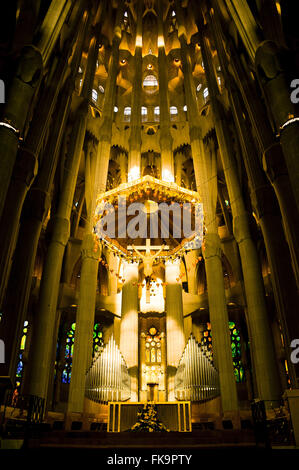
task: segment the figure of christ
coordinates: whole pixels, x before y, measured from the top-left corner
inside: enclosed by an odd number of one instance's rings
[[[138,255],[143,261],[144,267],[144,273],[146,280],[147,284],[150,280],[151,276],[153,272],[153,263],[154,261],[165,248],[165,245],[162,245],[162,246],[157,253],[151,254],[150,249],[148,248],[146,249],[145,254],[142,254],[132,243],[132,248]]]

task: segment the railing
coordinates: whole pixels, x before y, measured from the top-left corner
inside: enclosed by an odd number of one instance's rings
[[[256,400],[251,403],[251,408],[254,427],[255,438],[257,446],[262,447],[270,448],[273,446],[290,446],[294,445],[294,436],[290,418],[287,415],[284,410],[283,401],[278,408],[273,408],[274,416],[270,420],[267,416],[265,401],[260,400]]]
[[[12,408],[9,418],[16,418],[23,419],[28,424],[38,424],[42,423],[44,417],[45,399],[37,396],[31,395],[19,395],[15,396],[13,392],[8,392],[4,404],[4,412],[3,416],[5,419],[7,408]],[[14,413],[18,410],[18,414]]]

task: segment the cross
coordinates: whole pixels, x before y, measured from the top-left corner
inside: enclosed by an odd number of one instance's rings
[[[136,246],[128,246],[127,249],[130,250],[134,250],[139,256],[143,261],[144,267],[144,271],[146,282],[146,302],[150,304],[150,281],[153,270],[153,263],[155,258],[159,255],[162,250],[167,250],[170,248],[164,245],[162,246],[151,246],[150,239],[146,239],[146,245],[140,246],[134,247]],[[151,249],[158,251],[157,255],[151,255]],[[139,250],[145,250],[145,254],[140,253]]]
[[[135,248],[135,249],[140,250],[145,250],[146,254],[150,255],[151,250],[159,250],[163,247],[161,246],[157,246],[155,245],[151,246],[150,240],[148,237],[146,240],[146,245],[140,246],[135,246],[134,244],[134,248],[131,245],[126,247],[128,250],[132,250]],[[164,250],[169,250],[169,246],[164,246]]]

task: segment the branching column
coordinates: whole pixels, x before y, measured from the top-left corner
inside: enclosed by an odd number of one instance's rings
[[[158,56],[159,78],[159,89],[160,111],[160,142],[161,158],[162,180],[174,182],[174,170],[172,148],[173,140],[170,131],[171,126],[170,119],[170,113],[168,89],[168,73],[167,60],[165,52],[164,32],[163,23],[163,4],[162,0],[159,0],[158,5]]]
[[[0,125],[0,139],[1,143],[0,152],[0,218],[2,214],[9,185],[18,150],[19,142],[19,136],[23,134],[24,127],[33,96],[41,78],[43,65],[40,51],[33,46],[26,46],[23,51],[18,65],[16,75],[12,83],[11,87],[4,110],[2,120],[6,125]]]
[[[245,208],[240,185],[234,161],[230,151],[229,131],[223,111],[217,97],[219,90],[213,67],[212,58],[207,37],[203,34],[201,28],[200,39],[202,53],[211,100],[212,108],[219,147],[232,210],[234,235],[239,247],[243,273],[248,313],[249,328],[252,348],[251,347],[257,386],[257,396],[264,400],[277,400],[280,396],[280,387],[277,367],[273,343],[264,294],[264,287],[256,248],[250,235],[248,214]]]
[[[280,212],[274,192],[262,169],[254,142],[242,110],[243,104],[241,100],[233,78],[228,71],[228,65],[222,39],[222,35],[217,11],[210,19],[210,23],[217,48],[222,71],[228,91],[234,119],[243,152],[244,161],[250,187],[251,201],[260,224],[264,239],[271,272],[275,302],[283,330],[284,342],[286,346],[291,344],[290,331],[295,338],[299,336],[299,325],[292,313],[298,302],[298,297],[295,280],[290,269],[290,255],[283,231]],[[290,353],[286,353],[291,383],[296,386],[296,372],[294,366],[290,360]],[[271,155],[273,156],[273,149]]]
[[[64,182],[56,215],[52,221],[52,236],[45,263],[40,289],[37,323],[35,327],[35,340],[33,346],[33,356],[32,373],[30,390],[31,394],[46,398],[49,379],[54,329],[55,324],[58,295],[64,251],[69,238],[70,230],[70,218],[81,157],[86,130],[88,110],[88,99],[91,93],[91,79],[94,75],[97,55],[97,41],[95,36],[91,41],[89,50],[87,68],[90,74],[85,76],[86,87],[83,83],[83,95],[80,99],[81,105],[77,112],[72,134]],[[47,335],[43,335],[46,330]]]
[[[182,60],[188,117],[190,133],[190,138],[197,188],[201,195],[204,213],[206,230],[204,245],[205,269],[206,270],[210,320],[213,334],[213,350],[215,358],[215,363],[219,373],[222,408],[223,412],[235,412],[239,409],[233,367],[228,319],[221,255],[221,247],[216,218],[217,186],[217,170],[215,144],[213,139],[205,149],[201,135],[200,122],[196,98],[196,93],[191,66],[191,60],[186,41],[186,33],[184,27],[180,6],[177,10],[180,26],[180,40],[182,51]]]
[[[122,289],[122,306],[120,330],[120,350],[123,355],[126,362],[131,380],[131,401],[138,401],[138,288],[137,284],[138,280],[138,263],[125,263],[123,276],[126,280]]]
[[[269,107],[274,118],[277,130],[281,135],[280,140],[288,170],[292,188],[298,209],[299,207],[299,187],[298,183],[299,175],[299,121],[289,121],[297,116],[296,107],[291,101],[287,72],[284,65],[281,60],[281,52],[278,45],[274,42],[269,40],[262,42],[258,34],[258,28],[246,0],[225,0],[229,11],[234,21],[252,62],[255,65],[257,74],[263,87]]]
[[[136,32],[135,55],[134,59],[135,69],[134,79],[132,92],[131,111],[131,126],[129,142],[128,176],[128,181],[132,181],[140,177],[141,151],[141,109],[142,87],[142,20],[143,2],[138,2],[137,7],[137,25]]]
[[[87,212],[87,221],[82,246],[82,263],[79,298],[76,319],[76,329],[71,379],[68,403],[68,412],[75,412],[82,413],[84,409],[85,383],[85,375],[92,358],[92,343],[95,311],[98,268],[98,262],[101,251],[100,247],[95,244],[94,236],[92,232],[94,223],[93,219],[95,212],[97,196],[106,189],[111,144],[114,101],[116,90],[116,81],[118,70],[119,45],[121,38],[121,32],[120,25],[123,12],[119,7],[117,15],[111,54],[108,69],[109,79],[106,88],[102,120],[102,124],[99,131],[100,135],[96,155],[89,151],[86,159],[85,180],[86,189],[85,193]],[[92,74],[92,81],[90,85],[92,86],[94,74]],[[96,48],[95,62],[98,48]]]
[[[175,401],[175,396],[174,381],[177,368],[185,346],[183,311],[182,290],[182,285],[177,280],[180,275],[180,259],[173,261],[166,261],[165,266],[166,296],[166,319],[167,341],[167,379],[168,401]]]

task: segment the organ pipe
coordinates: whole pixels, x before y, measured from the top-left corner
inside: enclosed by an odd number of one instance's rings
[[[220,395],[219,380],[218,372],[214,366],[206,349],[198,343],[192,334],[191,334],[181,357],[175,378],[175,395],[178,400],[205,401],[216,397]]]
[[[130,378],[125,361],[112,335],[107,343],[98,353],[87,372],[85,393],[86,397],[93,401],[100,403],[107,403],[110,401],[124,401],[130,399]]]

